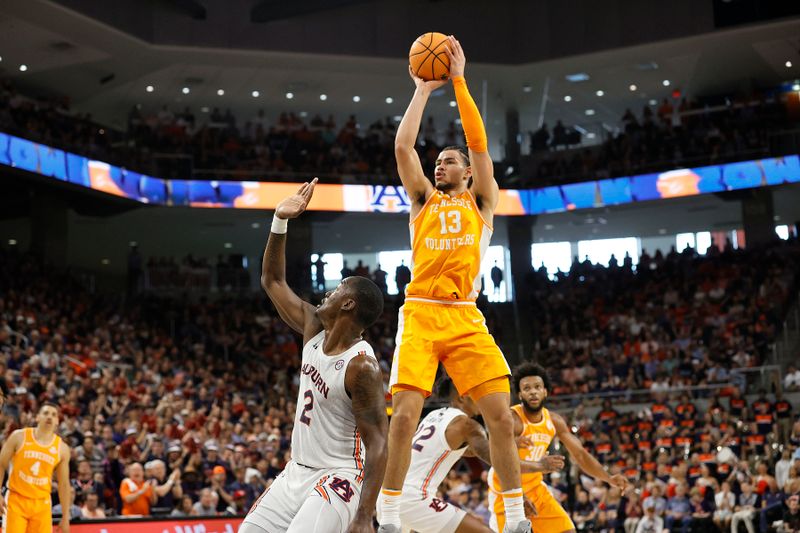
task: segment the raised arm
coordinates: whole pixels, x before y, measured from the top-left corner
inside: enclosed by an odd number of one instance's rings
[[[416,212],[425,202],[433,190],[433,185],[425,175],[418,155],[415,149],[415,145],[419,132],[423,114],[428,98],[432,92],[446,83],[442,81],[433,81],[427,82],[415,76],[409,68],[409,72],[416,85],[416,90],[399,126],[395,138],[395,154],[399,176],[404,187],[412,202],[412,218]]]
[[[563,418],[559,415],[551,411],[551,418],[556,430],[556,434],[580,469],[596,479],[617,487],[624,492],[627,486],[627,479],[623,476],[618,474],[611,476],[605,469],[583,446],[579,439],[573,435]]]
[[[388,422],[381,370],[377,361],[372,356],[360,355],[350,360],[345,377],[345,385],[352,401],[352,407],[359,433],[365,445],[366,461],[364,467],[364,479],[359,506],[348,533],[373,532],[372,518],[381,484],[384,476],[387,459],[387,442]]]
[[[466,59],[462,48],[456,37],[450,36],[446,51],[450,59],[450,73],[454,88],[456,99],[469,153],[473,182],[471,188],[481,210],[486,215],[493,215],[498,202],[499,194],[499,187],[494,177],[493,163],[488,151],[488,142],[484,124],[477,106],[469,92],[464,75]]]
[[[285,253],[287,225],[288,220],[295,218],[304,212],[313,194],[314,188],[318,180],[314,178],[310,183],[304,183],[295,195],[290,196],[281,201],[276,208],[275,217],[262,260],[262,268],[261,285],[276,308],[282,319],[291,327],[304,336],[304,341],[318,333],[322,327],[316,315],[314,306],[300,299],[288,285],[286,281]]]
[[[456,425],[458,432],[463,435],[461,443],[465,443],[469,446],[468,453],[472,453],[487,464],[491,466],[491,462],[489,442],[485,429],[476,420],[463,416],[455,419],[451,422],[451,426]],[[522,473],[531,473],[536,472],[549,473],[563,468],[564,464],[564,457],[556,455],[548,455],[537,461],[520,461],[520,468]],[[448,435],[450,431],[450,427],[448,427]]]

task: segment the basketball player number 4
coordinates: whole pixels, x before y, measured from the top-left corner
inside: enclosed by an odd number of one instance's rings
[[[305,404],[302,412],[300,416],[300,421],[306,425],[310,425],[311,420],[307,413],[310,413],[313,409],[314,400],[312,390],[307,390],[304,394]]]
[[[454,233],[460,233],[462,228],[461,221],[461,212],[457,210],[452,210],[450,211],[442,211],[439,213],[439,217],[441,225],[440,232],[441,234]]]

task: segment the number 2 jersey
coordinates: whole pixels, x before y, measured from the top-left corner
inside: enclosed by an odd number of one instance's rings
[[[412,279],[406,290],[406,295],[443,300],[476,300],[481,287],[480,266],[492,235],[492,229],[486,222],[480,212],[475,198],[469,190],[453,197],[435,189],[420,211],[410,224],[412,252]]]
[[[454,419],[460,416],[467,416],[464,412],[455,408],[447,407],[435,410],[429,413],[420,423],[412,441],[411,463],[403,487],[403,500],[425,499],[431,496],[435,496],[439,486],[455,463],[461,458],[467,449],[467,444],[456,450],[451,450],[447,442],[446,435],[447,428]]]
[[[546,454],[552,440],[555,436],[556,431],[549,412],[546,408],[542,408],[542,420],[538,423],[530,422],[522,405],[518,404],[510,407],[519,417],[523,424],[523,430],[521,435],[529,437],[532,442],[530,446],[518,448],[520,461],[536,461],[540,459]],[[525,473],[521,474],[522,489],[526,494],[542,483],[543,477],[542,473]],[[491,469],[489,475],[490,488],[497,493],[503,492],[496,471]]]
[[[59,456],[61,440],[58,435],[54,435],[50,443],[43,445],[36,441],[33,428],[25,428],[24,433],[24,439],[22,444],[12,457],[8,485],[9,490],[21,496],[32,499],[51,499],[51,488],[54,470],[59,461]]]
[[[326,332],[322,331],[307,342],[303,348],[297,406],[292,435],[292,459],[302,465],[319,469],[342,468],[356,469],[363,472],[365,452],[352,409],[352,403],[345,387],[345,374],[351,359],[362,354],[374,358],[373,348],[365,341],[360,341],[341,354],[332,357],[322,351]]]

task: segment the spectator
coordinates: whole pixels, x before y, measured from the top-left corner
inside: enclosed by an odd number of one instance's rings
[[[232,493],[233,499],[233,503],[227,506],[223,513],[227,515],[243,515],[247,513],[250,507],[247,504],[247,496],[245,490],[238,490]]]
[[[784,389],[788,391],[793,391],[800,390],[800,369],[797,368],[797,366],[790,364],[787,368],[783,383]]]
[[[699,487],[693,487],[690,492],[691,516],[690,528],[686,528],[685,531],[707,531],[713,529],[713,522],[712,518],[713,508],[712,500],[705,499]]]
[[[70,486],[70,495],[71,501],[69,502],[68,509],[70,520],[79,520],[82,516],[81,508],[77,504],[81,501],[76,496],[76,490],[74,486]],[[63,507],[61,502],[52,508],[52,513],[53,517],[61,517],[63,514]]]
[[[676,486],[675,491],[675,495],[667,500],[667,506],[665,522],[665,527],[671,531],[674,527],[680,527],[681,533],[688,533],[692,520],[692,508],[690,500],[686,497],[687,491],[686,483],[680,482]]]
[[[92,492],[84,494],[84,504],[80,510],[82,519],[105,519],[106,515],[104,510],[99,504],[99,497],[97,493]]]
[[[383,271],[380,264],[377,264],[376,269],[372,272],[373,280],[376,285],[380,288],[382,293],[385,294],[387,293],[387,272]]]
[[[150,481],[156,496],[156,501],[153,508],[158,508],[167,512],[175,507],[176,503],[180,500],[183,494],[183,490],[180,481],[181,470],[177,469],[173,470],[169,477],[166,476],[166,464],[161,459],[154,459],[146,465],[145,470],[150,472],[151,476]],[[146,466],[149,465],[149,470]]]
[[[410,281],[411,277],[411,273],[409,268],[403,263],[405,262],[401,260],[401,264],[396,268],[395,279],[399,294],[404,295],[406,286]]]
[[[662,518],[656,514],[655,502],[646,500],[643,506],[645,515],[638,523],[635,530],[635,533],[662,533],[664,530],[664,522]]]
[[[660,484],[654,484],[651,488],[651,492],[649,496],[645,498],[642,506],[646,508],[648,505],[652,505],[656,515],[663,516],[667,509],[667,500],[662,495],[662,489]]]
[[[85,500],[86,495],[92,493],[102,496],[105,492],[105,487],[102,481],[103,477],[102,473],[95,474],[88,460],[83,459],[78,462],[77,469],[77,476],[70,482],[76,491],[76,496],[81,500]]]
[[[741,492],[738,504],[735,508],[731,523],[731,531],[736,533],[740,522],[744,522],[748,533],[755,533],[754,523],[753,522],[756,512],[760,507],[760,500],[757,494],[754,492],[751,484],[747,482],[741,484]]]
[[[787,509],[784,511],[782,520],[784,531],[788,533],[795,533],[800,532],[800,496],[794,495],[787,500]]]
[[[791,456],[791,451],[787,446],[781,453],[781,459],[775,463],[775,478],[778,490],[784,490],[792,463]]]
[[[574,508],[572,518],[578,531],[591,531],[594,529],[598,512],[594,504],[589,499],[588,493],[584,491],[579,491],[577,501]]]
[[[150,506],[156,502],[156,495],[150,482],[144,480],[144,469],[140,463],[132,463],[128,468],[128,476],[122,481],[119,492],[122,502],[122,510],[121,514],[125,516],[150,516]]]
[[[716,509],[713,515],[713,521],[717,528],[723,531],[729,531],[730,525],[736,503],[736,496],[731,492],[730,485],[727,481],[721,484],[721,489],[714,497]]]
[[[216,504],[214,501],[214,492],[209,488],[205,488],[200,491],[199,500],[192,506],[192,515],[201,516],[213,516],[217,514]]]
[[[500,285],[503,280],[503,272],[497,264],[497,261],[495,261],[490,273],[490,275],[493,285],[494,290],[493,291],[494,294],[500,294]]]
[[[196,514],[194,511],[192,497],[186,494],[181,497],[176,507],[170,514],[171,517],[181,517],[192,516]]]
[[[213,468],[212,473],[210,490],[215,493],[216,493],[218,501],[216,511],[218,513],[224,512],[229,506],[234,505],[234,499],[232,495],[225,490],[226,472],[225,467],[217,465]]]

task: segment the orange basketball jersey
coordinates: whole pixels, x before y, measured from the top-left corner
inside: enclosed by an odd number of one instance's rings
[[[473,195],[468,191],[453,197],[435,189],[420,212],[410,223],[412,251],[412,279],[406,290],[406,295],[445,300],[475,301],[481,288],[480,268],[483,257],[491,239],[492,229],[482,217]]]
[[[523,423],[522,436],[528,436],[532,442],[531,446],[518,448],[520,460],[525,461],[537,461],[546,454],[552,440],[556,433],[555,428],[548,410],[542,407],[542,420],[538,423],[531,423],[526,416],[522,405],[518,404],[510,407],[519,417]],[[521,478],[523,492],[527,494],[541,484],[543,478],[542,473],[522,473]],[[498,477],[492,468],[490,480],[492,491],[503,492]]]
[[[49,499],[51,495],[51,487],[54,470],[59,461],[59,454],[61,439],[55,434],[50,443],[43,445],[35,440],[33,428],[25,428],[24,433],[24,440],[22,445],[12,457],[8,486],[10,490],[22,496],[32,499]]]

